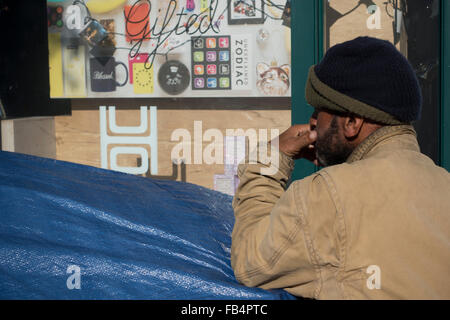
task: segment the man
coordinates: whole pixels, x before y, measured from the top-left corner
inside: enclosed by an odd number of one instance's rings
[[[331,47],[321,62],[310,69],[306,89],[306,99],[315,109],[316,119],[312,119],[310,125],[294,125],[279,137],[279,159],[278,172],[271,176],[261,175],[261,169],[269,165],[261,163],[239,165],[240,184],[233,202],[236,220],[232,236],[231,262],[237,279],[247,286],[256,286],[266,289],[283,288],[294,295],[319,299],[450,299],[450,220],[450,174],[420,152],[412,122],[420,117],[422,99],[417,79],[409,63],[389,42],[367,37],[362,37]],[[287,186],[294,164],[294,159],[304,157],[325,168],[312,175]]]

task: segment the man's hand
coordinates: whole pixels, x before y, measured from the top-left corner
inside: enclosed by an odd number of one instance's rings
[[[279,136],[279,150],[294,159],[304,158],[309,160],[318,166],[318,162],[316,158],[314,144],[317,138],[317,132],[311,129],[311,124],[305,125],[296,125],[292,126],[284,132]]]

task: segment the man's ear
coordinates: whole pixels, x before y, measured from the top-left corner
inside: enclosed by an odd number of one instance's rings
[[[356,139],[360,133],[364,122],[364,118],[358,117],[354,115],[349,115],[345,117],[344,116],[343,131],[344,135],[347,139],[352,140]]]

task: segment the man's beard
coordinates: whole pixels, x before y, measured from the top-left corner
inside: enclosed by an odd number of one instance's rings
[[[352,147],[344,143],[338,139],[338,132],[339,130],[337,120],[337,116],[333,116],[330,126],[324,134],[323,136],[318,136],[315,146],[316,152],[316,156],[319,161],[320,165],[325,167],[334,165],[344,163],[353,151]]]

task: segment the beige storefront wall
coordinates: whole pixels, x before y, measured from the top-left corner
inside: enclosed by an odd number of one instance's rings
[[[183,169],[182,166],[174,167],[171,157],[172,150],[179,143],[171,140],[172,133],[178,129],[187,129],[194,137],[194,122],[201,121],[203,133],[209,129],[219,129],[225,138],[227,129],[253,129],[257,131],[261,129],[271,130],[276,129],[282,132],[291,125],[291,112],[289,104],[258,108],[254,101],[251,109],[243,97],[241,107],[216,108],[213,104],[208,108],[202,109],[176,108],[158,108],[157,113],[158,148],[158,178],[163,178],[192,183],[209,188],[214,188],[214,175],[224,174],[224,164],[187,164]],[[34,124],[43,127],[39,131],[48,138],[49,143],[55,143],[57,148],[51,148],[52,152],[45,154],[38,154],[62,160],[101,168],[100,128],[100,104],[93,100],[88,99],[81,108],[76,101],[72,101],[73,115],[51,118],[51,125],[39,123]],[[385,39],[394,43],[393,22],[393,8],[386,5],[384,0],[365,1],[351,0],[330,0],[330,6],[325,15],[324,21],[329,24],[329,31],[325,33],[325,44],[332,45],[364,35]],[[138,126],[140,122],[140,105],[149,106],[153,105],[144,101],[138,103],[134,101],[128,105],[127,109],[117,108],[116,119],[118,126]],[[131,154],[118,156],[118,166],[139,166],[141,160],[139,156]],[[371,5],[377,5],[379,10],[376,14],[370,11]],[[211,143],[203,141],[203,148]],[[401,40],[396,46],[401,50]],[[26,148],[19,151],[27,153]],[[223,148],[223,142],[217,145]],[[142,176],[150,177],[149,173]]]

